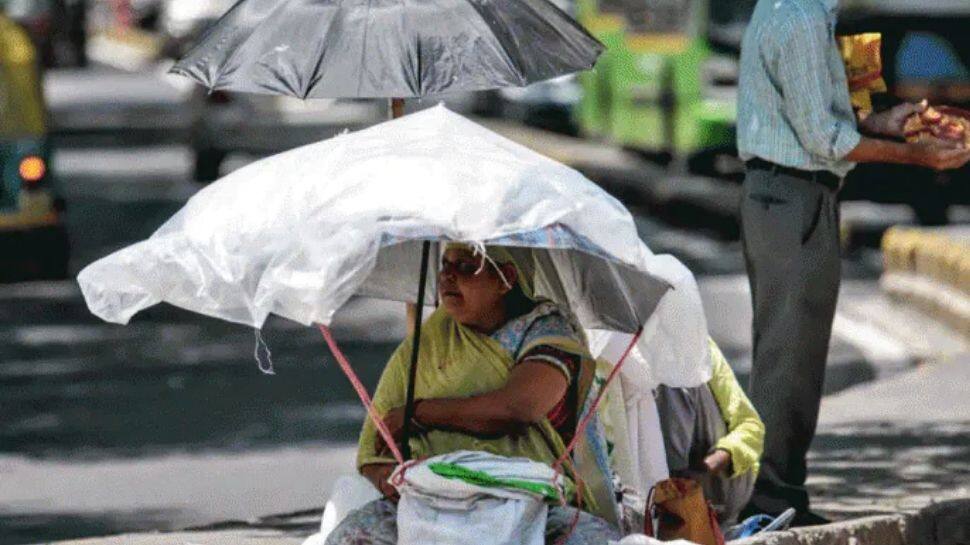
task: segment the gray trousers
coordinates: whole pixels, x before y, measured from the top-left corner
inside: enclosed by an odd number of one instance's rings
[[[824,379],[824,374],[841,275],[840,267],[839,212],[836,192],[818,183],[777,172],[756,169],[748,171],[743,187],[741,209],[743,246],[753,302],[753,363],[750,386],[750,398],[766,425],[765,449],[761,470],[751,505],[760,512],[779,513],[790,506],[802,511],[808,510],[809,500],[805,486],[807,453],[815,434]]]
[[[727,427],[713,394],[707,384],[693,388],[671,388],[663,385],[657,388],[656,400],[664,441],[668,466],[672,476],[686,476],[697,480],[701,485],[706,498],[710,501],[722,526],[736,523],[740,513],[751,497],[755,482],[754,473],[750,472],[734,477],[727,475],[713,475],[700,471],[704,459],[714,448],[719,440],[727,434]]]

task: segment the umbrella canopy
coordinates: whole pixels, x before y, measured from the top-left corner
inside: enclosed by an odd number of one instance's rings
[[[304,324],[329,324],[335,312],[354,294],[415,303],[422,242],[460,241],[513,246],[525,274],[532,276],[537,293],[569,306],[586,327],[632,332],[645,323],[668,288],[687,270],[670,256],[654,256],[638,237],[631,214],[615,199],[576,171],[523,147],[440,106],[363,130],[289,151],[246,166],[200,191],[150,238],[93,263],[81,272],[78,279],[90,310],[105,320],[125,324],[137,311],[163,301],[207,315],[260,328],[270,312]],[[436,264],[432,264],[426,278],[434,286]],[[432,305],[436,290],[429,289],[424,302]]]
[[[604,47],[575,21],[547,0],[405,0],[242,0],[226,13],[190,52],[172,68],[172,72],[192,78],[212,90],[224,90],[314,98],[404,98],[459,91],[472,91],[518,86],[592,68]]]

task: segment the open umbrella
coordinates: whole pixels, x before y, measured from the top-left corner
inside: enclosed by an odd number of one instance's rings
[[[404,97],[417,97],[447,92],[472,91],[518,86],[592,68],[604,47],[579,24],[547,0],[408,0],[239,0],[171,71],[191,78],[211,89],[317,98],[389,98],[392,119],[404,114]],[[420,333],[421,309],[409,306],[409,314],[413,313],[414,334]],[[426,270],[430,246],[423,246],[422,272]]]
[[[671,256],[654,256],[638,237],[632,216],[618,201],[574,170],[523,147],[439,106],[370,128],[286,152],[243,167],[200,191],[151,237],[89,265],[77,277],[90,311],[109,322],[126,323],[136,312],[163,301],[195,312],[259,328],[271,312],[306,325],[329,325],[336,311],[354,295],[433,305],[435,297],[423,292],[437,278],[427,257],[434,246],[446,241],[513,246],[524,274],[532,277],[536,293],[569,306],[585,328],[638,332],[673,282],[689,272]],[[417,291],[413,274],[422,269]]]
[[[592,68],[604,47],[573,19],[547,0],[392,0],[241,0],[214,25],[195,47],[172,68],[172,72],[192,78],[210,89],[296,96],[302,98],[395,98],[418,97],[446,92],[473,91],[518,86]]]

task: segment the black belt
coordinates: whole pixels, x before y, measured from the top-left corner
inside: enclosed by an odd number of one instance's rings
[[[842,179],[835,174],[827,171],[807,171],[780,165],[758,158],[754,158],[745,163],[748,170],[764,170],[818,183],[834,191],[840,190]]]

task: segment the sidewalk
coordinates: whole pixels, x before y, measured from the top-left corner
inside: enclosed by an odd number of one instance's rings
[[[857,387],[823,400],[819,429],[810,458],[810,486],[816,509],[835,518],[902,512],[912,513],[933,503],[958,498],[970,498],[970,357],[964,356],[930,363],[889,379]]]

